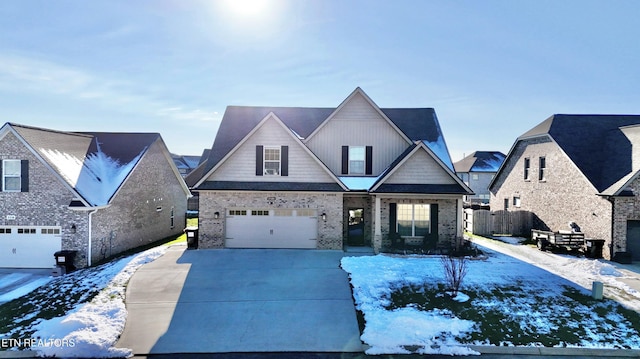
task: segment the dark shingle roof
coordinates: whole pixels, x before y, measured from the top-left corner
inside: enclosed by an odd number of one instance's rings
[[[453,164],[457,173],[480,172],[497,172],[504,160],[506,156],[502,153],[498,151],[477,151]]]
[[[123,182],[117,181],[124,181],[137,162],[132,162],[141,156],[161,136],[156,133],[123,133],[101,132],[64,132],[9,123],[12,128],[52,167],[66,182],[72,188],[91,205],[103,205],[103,195],[88,191],[96,188],[88,183],[94,180],[105,184],[101,191],[106,195],[113,195]],[[119,165],[127,165],[127,173],[122,172],[118,174],[116,183],[106,181],[93,171],[100,168],[88,167],[87,162],[88,158],[94,157],[100,152]],[[71,203],[74,207],[78,204]]]
[[[540,135],[550,135],[554,140],[576,165],[600,193],[605,190],[632,171],[632,144],[619,128],[622,127],[640,124],[640,115],[579,115],[557,114],[550,117],[517,139],[521,140]]]
[[[270,107],[229,106],[226,110],[221,123],[208,158],[205,175],[225,156],[265,117],[272,112],[299,137],[306,138],[334,112],[335,108]],[[434,109],[430,108],[407,108],[403,109],[380,109],[411,141],[421,140],[433,143],[442,143],[442,133]],[[451,161],[446,150],[435,152],[446,165],[451,166]]]
[[[405,193],[428,194],[471,194],[459,184],[386,184],[386,183],[379,186],[373,193]]]

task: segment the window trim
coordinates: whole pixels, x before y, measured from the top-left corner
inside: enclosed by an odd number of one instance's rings
[[[396,225],[395,232],[402,237],[405,238],[417,237],[426,236],[432,233],[431,204],[423,203],[396,203]],[[401,209],[402,206],[411,206],[411,235],[400,235],[399,225]],[[424,206],[427,210],[427,217],[426,221],[428,224],[427,228],[427,232],[423,235],[416,235],[416,228],[415,224],[416,220],[416,206]]]
[[[525,158],[524,159],[524,179],[525,181],[529,181],[531,180],[530,176],[530,172],[531,166],[530,159],[531,158],[527,157]]]
[[[366,171],[366,146],[349,146],[348,155],[348,171],[350,175],[365,175]],[[353,166],[354,162],[362,163],[362,171],[358,172],[354,171]],[[353,159],[354,155],[355,155],[352,151],[352,149],[355,153],[355,150],[361,151],[362,155],[362,159]]]
[[[1,177],[2,185],[2,192],[22,192],[22,184],[23,180],[22,179],[22,160],[12,159],[3,159],[2,162],[2,179]],[[17,163],[18,165],[19,175],[11,174],[7,174],[6,165],[10,162]],[[18,178],[18,189],[6,189],[6,178]]]
[[[268,176],[281,176],[282,170],[282,150],[281,146],[263,146],[263,175]],[[277,173],[269,173],[266,164],[269,163],[278,163]],[[267,159],[267,151],[273,151],[277,151],[278,156],[278,160]]]

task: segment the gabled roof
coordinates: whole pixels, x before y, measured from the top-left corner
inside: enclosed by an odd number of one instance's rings
[[[276,107],[229,106],[226,110],[212,146],[204,173],[208,173],[214,167],[272,111],[300,140],[306,139],[322,125],[331,115],[335,113],[337,108]],[[453,171],[453,165],[437,118],[433,108],[382,108],[380,110],[384,116],[412,142],[418,140],[423,141]]]
[[[497,172],[506,157],[502,152],[496,151],[476,151],[453,164],[456,172],[458,173],[479,172]]]
[[[269,112],[266,116],[247,133],[230,151],[212,167],[209,160],[201,165],[203,168],[203,176],[192,186],[197,189],[211,189],[211,182],[207,185],[202,185],[205,181],[216,169],[220,165],[233,154],[233,152],[239,149],[245,141],[246,141],[266,123],[270,120],[274,120],[277,124],[281,126],[296,144],[308,154],[334,181],[330,184],[333,189],[334,185],[343,190],[347,189],[342,183],[317,157],[309,148],[302,143],[299,133],[290,127],[285,123],[273,112]],[[195,170],[200,172],[200,167]],[[294,182],[285,182],[289,184]],[[307,186],[311,186],[308,182]],[[213,148],[211,152],[213,155]]]
[[[620,190],[609,188],[625,177],[629,176],[634,170],[632,165],[633,157],[632,149],[633,145],[630,140],[623,132],[622,128],[640,124],[640,115],[589,115],[567,114],[555,114],[525,133],[517,139],[509,153],[508,158],[519,141],[544,136],[548,137],[554,141],[583,174],[599,193],[606,190],[612,193]],[[496,181],[497,175],[491,185]]]
[[[375,183],[368,189],[372,192],[383,193],[416,193],[447,194],[463,194],[470,195],[474,192],[460,180],[453,172],[428,146],[424,141],[417,141],[407,148],[377,179]],[[407,184],[385,183],[407,160],[417,152],[422,150],[425,151],[451,178],[456,183],[446,184]]]
[[[0,130],[0,134],[12,130],[34,154],[47,166],[74,192],[81,198],[84,205],[89,207],[107,205],[124,182],[147,150],[156,140],[161,139],[160,135],[156,133],[75,132],[65,132],[26,126],[7,122]]]

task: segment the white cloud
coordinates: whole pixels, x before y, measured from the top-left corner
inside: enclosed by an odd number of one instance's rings
[[[53,62],[24,56],[0,54],[0,91],[25,94],[62,96],[66,98],[59,102],[61,106],[74,106],[73,100],[77,100],[87,102],[98,111],[110,110],[114,109],[125,112],[136,114],[136,117],[147,118],[158,117],[172,121],[214,121],[219,118],[217,112],[197,108],[184,104],[176,104],[171,101],[160,98],[155,98],[144,94],[149,92],[149,84],[145,84],[105,77],[85,70],[63,65]]]

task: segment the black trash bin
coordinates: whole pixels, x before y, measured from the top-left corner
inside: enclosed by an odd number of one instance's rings
[[[76,258],[77,251],[73,250],[64,250],[53,253],[56,261],[56,265],[65,269],[65,273],[73,272],[77,268],[74,264],[75,256]]]
[[[605,241],[606,240],[600,239],[587,239],[586,242],[586,253],[585,253],[587,257],[597,259],[603,258],[603,249]]]
[[[198,247],[198,227],[186,227],[184,231],[186,233],[187,239],[187,249],[197,249]]]

